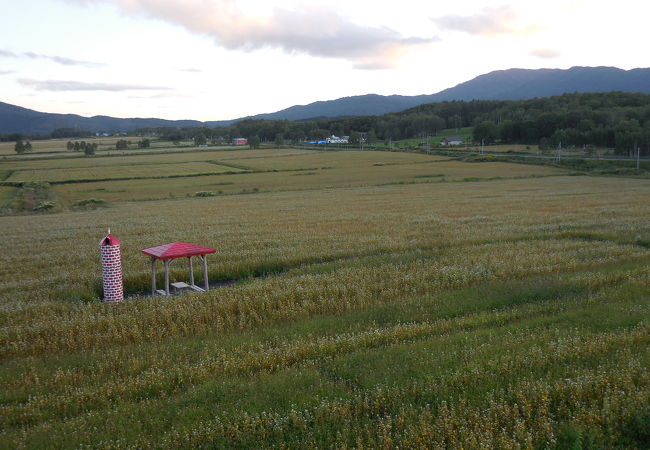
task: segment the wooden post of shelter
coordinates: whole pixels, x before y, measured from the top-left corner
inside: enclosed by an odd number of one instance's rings
[[[203,262],[204,282],[204,286],[205,292],[209,290],[208,274],[207,263],[207,255],[204,255],[199,258],[201,258]]]
[[[152,256],[151,261],[152,272],[151,285],[152,295],[155,295],[156,291],[156,258]]]
[[[151,257],[152,277],[151,288],[152,286],[152,294],[170,295],[169,265],[174,259],[188,257],[189,280],[190,284],[182,282],[170,283],[176,292],[180,292],[188,289],[199,292],[203,292],[209,290],[209,284],[207,264],[207,254],[216,252],[214,248],[205,247],[183,242],[175,242],[141,250],[142,253]],[[197,256],[203,263],[204,287],[203,289],[195,285],[192,261],[192,256]],[[156,290],[156,264],[157,260],[163,261],[164,269],[164,290]]]
[[[170,295],[169,286],[169,260],[165,260],[163,261],[164,265],[164,282],[166,295]]]

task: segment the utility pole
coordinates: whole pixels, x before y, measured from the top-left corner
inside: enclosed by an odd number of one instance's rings
[[[556,159],[559,164],[561,161],[561,150],[562,152],[561,140],[558,144]]]
[[[360,138],[360,145],[362,152],[364,149],[364,145],[365,137],[367,134],[367,132],[359,132]]]
[[[480,154],[483,155],[484,153],[484,139],[481,139],[481,143]]]
[[[636,156],[636,169],[638,170],[640,166],[640,149],[635,140]]]

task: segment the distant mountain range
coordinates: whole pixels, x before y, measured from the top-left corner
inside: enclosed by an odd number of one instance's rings
[[[510,69],[491,72],[432,95],[402,96],[398,95],[384,96],[372,94],[340,98],[335,100],[320,101],[304,105],[297,105],[280,111],[231,120],[219,121],[168,120],[152,118],[116,118],[105,116],[84,117],[71,114],[43,113],[0,102],[0,133],[47,134],[58,128],[70,128],[88,131],[126,131],[143,128],[201,126],[224,126],[246,118],[277,120],[303,120],[322,117],[338,117],[368,115],[378,115],[399,111],[427,103],[456,100],[516,100],[557,95],[574,92],[598,92],[617,91],[650,93],[650,68],[624,70],[612,67],[573,67],[567,70],[557,69]]]
[[[202,122],[190,120],[180,120],[176,121],[151,118],[117,118],[106,116],[95,116],[88,118],[73,114],[44,113],[5,103],[0,102],[0,133],[48,134],[56,129],[67,128],[93,132],[100,131],[127,131],[140,128],[199,126],[206,125]]]

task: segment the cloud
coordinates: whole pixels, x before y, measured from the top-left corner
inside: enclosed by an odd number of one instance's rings
[[[197,73],[202,73],[203,71],[204,70],[193,68],[183,68],[178,70],[182,72]]]
[[[5,75],[15,73],[15,71],[11,70],[0,70],[0,75]]]
[[[28,52],[16,53],[11,51],[0,49],[0,57],[21,58],[49,60],[58,64],[69,66],[81,66],[89,68],[98,68],[105,67],[105,64],[87,61],[73,59],[65,57],[40,54],[32,52]]]
[[[175,98],[195,98],[195,96],[190,94],[185,93],[171,92],[162,92],[157,94],[144,96],[136,95],[132,95],[127,98],[134,99],[154,99]]]
[[[267,48],[280,49],[290,54],[303,53],[318,57],[335,58],[349,60],[358,68],[389,68],[397,65],[396,55],[402,55],[414,47],[433,42],[437,38],[422,38],[404,37],[394,30],[386,27],[375,27],[358,24],[340,15],[333,9],[321,6],[302,5],[291,9],[275,7],[268,16],[250,16],[237,7],[235,0],[187,0],[183,1],[159,0],[67,0],[68,2],[85,4],[101,2],[114,4],[127,14],[148,17],[179,25],[190,31],[211,37],[218,45],[227,49],[251,51]]]
[[[552,59],[561,56],[561,52],[555,49],[545,48],[538,48],[530,50],[529,54],[536,57],[546,59]]]
[[[493,8],[489,7],[483,9],[479,13],[467,16],[455,15],[449,15],[432,19],[441,29],[464,32],[473,35],[492,36],[502,34],[509,34],[524,35],[533,33],[539,30],[540,26],[532,25],[522,26],[517,24],[517,15],[514,9],[508,5]]]
[[[108,91],[117,92],[135,90],[171,90],[171,88],[156,86],[135,85],[114,83],[91,83],[75,81],[53,80],[37,80],[21,78],[17,81],[24,86],[33,88],[42,91]]]

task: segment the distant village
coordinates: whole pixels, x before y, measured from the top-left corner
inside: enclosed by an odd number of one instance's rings
[[[304,144],[318,145],[329,144],[350,144],[350,136],[340,136],[332,135],[324,139],[313,140],[308,139],[303,141]],[[457,146],[462,145],[466,142],[460,137],[456,136],[449,136],[442,139],[439,144],[442,146]],[[231,144],[234,146],[244,146],[249,145],[249,139],[242,137],[236,137],[231,139]],[[98,132],[94,134],[98,137],[121,136],[126,136],[127,132],[115,132],[111,133],[107,132]],[[361,136],[360,140],[365,142],[365,138]]]

